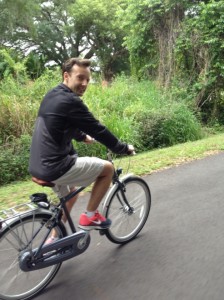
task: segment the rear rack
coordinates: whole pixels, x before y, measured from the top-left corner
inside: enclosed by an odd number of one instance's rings
[[[2,210],[0,210],[0,230],[1,228],[2,223],[7,221],[20,215],[22,215],[30,211],[37,209],[37,208],[32,202],[28,202],[28,203],[21,204],[8,209]]]

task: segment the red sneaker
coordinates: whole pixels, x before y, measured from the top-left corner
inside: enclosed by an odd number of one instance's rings
[[[97,229],[107,229],[111,224],[111,220],[109,219],[107,219],[103,216],[97,211],[94,216],[90,217],[86,216],[88,215],[84,213],[80,216],[79,224],[79,228],[86,230]]]

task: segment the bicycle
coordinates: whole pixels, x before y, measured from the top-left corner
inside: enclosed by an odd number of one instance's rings
[[[86,188],[80,187],[65,197],[59,199],[59,203],[55,204],[50,204],[46,193],[38,193],[31,195],[31,202],[0,212],[0,247],[1,251],[0,262],[0,266],[1,270],[0,275],[0,300],[27,300],[32,298],[41,292],[53,279],[59,270],[62,262],[83,253],[88,247],[90,243],[90,231],[79,230],[77,231],[69,213],[66,208],[65,203]],[[103,202],[102,214],[113,221],[110,228],[98,231],[101,235],[105,235],[112,242],[119,244],[124,244],[129,242],[135,238],[144,226],[149,214],[151,205],[151,197],[150,190],[146,182],[141,178],[132,174],[128,174],[120,178],[122,172],[122,168],[117,168],[114,173],[113,183]],[[44,245],[53,227],[57,232],[59,239],[50,245]],[[72,234],[68,234],[66,229],[61,219],[63,212],[66,216]],[[52,186],[52,183],[34,179],[35,182],[43,186]],[[25,212],[21,210],[24,205],[29,209]],[[108,159],[112,162],[112,158]]]

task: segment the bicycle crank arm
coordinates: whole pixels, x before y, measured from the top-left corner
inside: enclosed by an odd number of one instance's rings
[[[90,237],[89,232],[85,231],[80,231],[71,235],[58,240],[51,244],[43,246],[39,253],[37,258],[34,257],[38,249],[33,249],[31,254],[29,250],[21,253],[19,260],[19,264],[22,271],[27,272],[44,268],[57,264],[76,256],[84,252],[88,247],[90,243]]]

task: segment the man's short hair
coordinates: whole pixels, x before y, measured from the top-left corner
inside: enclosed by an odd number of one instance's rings
[[[62,68],[62,77],[65,72],[66,72],[70,73],[73,66],[76,65],[80,66],[81,67],[90,67],[91,63],[92,62],[88,59],[75,58],[71,58],[69,59],[63,63]]]

